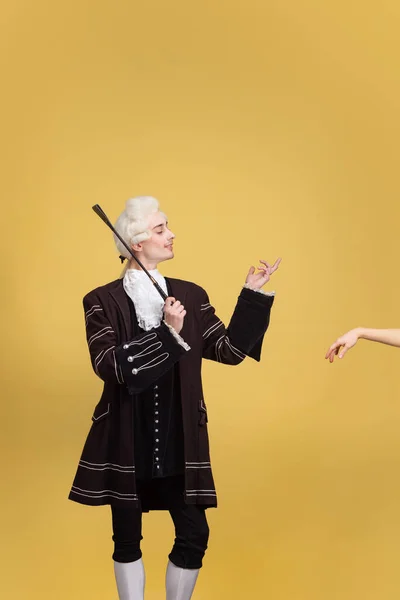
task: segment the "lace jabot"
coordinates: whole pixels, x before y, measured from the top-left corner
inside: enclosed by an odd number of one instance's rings
[[[134,269],[128,269],[123,279],[123,286],[126,293],[132,300],[134,304],[139,326],[146,331],[159,326],[163,317],[163,312],[164,302],[149,278],[143,271]],[[168,293],[167,287],[165,279],[157,269],[148,271],[167,295]]]

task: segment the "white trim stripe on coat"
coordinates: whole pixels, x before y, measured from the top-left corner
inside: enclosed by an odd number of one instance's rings
[[[88,341],[88,346],[90,347],[93,342],[101,337],[110,333],[114,333],[114,330],[109,326],[107,326],[91,336]]]
[[[84,492],[94,498],[99,497],[99,495],[106,494],[104,495],[114,494],[122,499],[137,498],[137,494],[131,493],[123,493],[113,490],[103,489],[105,490],[87,490],[76,486],[72,486],[72,489],[75,493]],[[79,489],[79,492],[75,491]]]
[[[206,339],[216,330],[223,325],[222,321],[219,320],[218,322],[214,324],[206,330],[203,334],[203,338]]]

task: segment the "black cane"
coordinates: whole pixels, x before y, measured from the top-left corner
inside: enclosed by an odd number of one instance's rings
[[[129,252],[133,258],[150,279],[157,290],[165,302],[167,296],[157,282],[151,275],[139,260],[134,254],[132,250],[126,242],[122,238],[115,229],[100,206],[97,204],[91,207],[94,211],[102,220],[113,232],[114,234],[121,242]]]

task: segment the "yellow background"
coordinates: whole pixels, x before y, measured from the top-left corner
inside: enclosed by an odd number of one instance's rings
[[[116,598],[111,557],[112,547],[109,508],[88,508],[66,500],[101,387],[90,367],[85,340],[81,297],[88,291],[119,276],[120,268],[109,231],[90,209],[98,202],[114,222],[129,196],[148,193],[159,198],[177,236],[175,260],[161,267],[163,274],[194,280],[206,288],[219,315],[227,322],[249,266],[260,258],[284,257],[271,285],[277,293],[261,365],[248,361],[237,369],[206,363],[204,377],[219,508],[208,512],[212,532],[208,552],[193,600],[268,598],[276,600],[398,600],[400,596],[400,387],[398,350],[361,341],[342,363],[330,365],[323,359],[326,347],[351,326],[398,327],[400,288],[398,279],[400,86],[399,1],[318,0],[143,1],[71,0],[67,2],[15,0],[3,3],[0,36],[2,76],[1,239],[2,277],[2,393],[1,596],[8,599],[97,600]],[[148,600],[164,598],[164,571],[174,532],[167,513],[152,513],[144,517],[144,552]]]

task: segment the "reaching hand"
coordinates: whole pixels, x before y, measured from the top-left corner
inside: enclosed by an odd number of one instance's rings
[[[255,273],[255,267],[251,266],[247,275],[246,282],[252,289],[257,290],[263,286],[269,281],[272,274],[277,270],[282,259],[278,258],[272,266],[264,260],[260,260],[263,266],[257,267],[259,271],[258,273]]]
[[[343,358],[347,351],[353,347],[357,342],[359,338],[358,334],[356,330],[351,330],[340,337],[331,345],[324,358],[329,359],[330,363],[334,362],[334,357],[339,354],[339,358]]]

